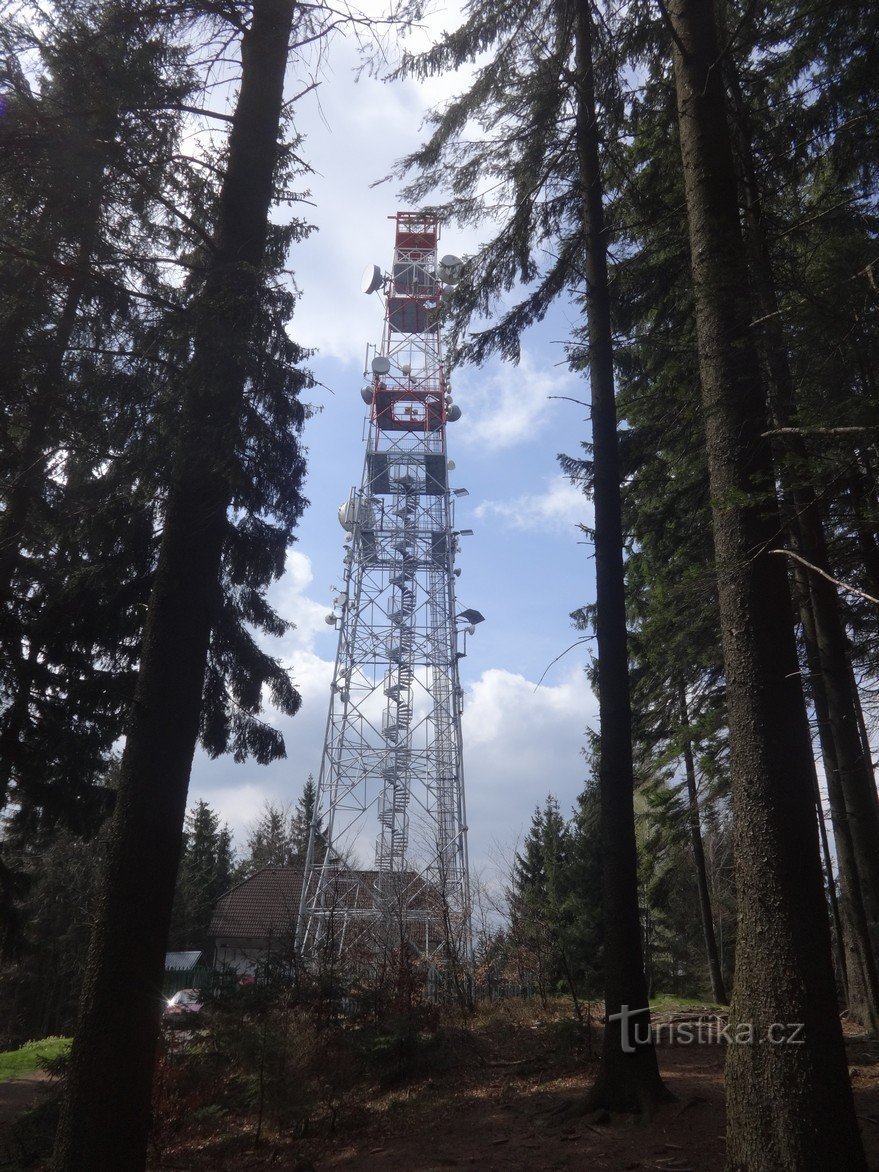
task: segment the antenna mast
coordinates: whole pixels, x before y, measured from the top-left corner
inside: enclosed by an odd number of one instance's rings
[[[407,944],[435,968],[451,956],[467,964],[471,954],[469,879],[461,735],[463,692],[459,678],[459,634],[483,619],[477,611],[457,612],[454,563],[463,531],[455,529],[454,502],[466,490],[449,488],[446,425],[462,416],[450,397],[439,326],[441,297],[458,279],[461,263],[455,256],[438,257],[439,223],[429,214],[398,212],[391,273],[371,264],[363,275],[363,293],[383,292],[385,309],[383,337],[361,394],[368,407],[368,437],[362,479],[338,512],[345,536],[344,585],[327,620],[340,630],[315,807],[322,834],[310,838],[297,928],[298,946],[303,955],[356,948],[366,955],[387,944]],[[372,854],[372,870],[354,869],[367,851]]]

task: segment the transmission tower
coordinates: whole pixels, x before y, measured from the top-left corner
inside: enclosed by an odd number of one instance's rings
[[[435,218],[405,211],[397,214],[392,271],[371,265],[364,275],[363,292],[382,294],[385,310],[381,348],[367,348],[367,384],[361,393],[368,407],[366,454],[361,482],[338,512],[345,531],[344,581],[327,621],[338,627],[339,637],[316,800],[316,817],[308,851],[297,932],[300,950],[308,957],[322,948],[372,950],[396,936],[434,964],[450,954],[468,962],[471,948],[466,816],[462,767],[460,658],[481,614],[457,609],[455,560],[460,538],[472,531],[455,529],[454,501],[467,490],[450,488],[445,426],[462,416],[450,396],[439,325],[441,298],[457,279],[461,262],[454,256],[438,257],[439,224]],[[367,852],[373,856],[369,871],[359,862]]]

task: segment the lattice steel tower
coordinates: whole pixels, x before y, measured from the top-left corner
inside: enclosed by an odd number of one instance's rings
[[[369,383],[361,393],[369,409],[363,478],[338,513],[345,531],[344,582],[328,620],[340,630],[316,803],[323,834],[310,842],[298,924],[298,944],[306,955],[329,943],[345,950],[356,943],[366,953],[397,933],[429,961],[437,961],[452,949],[459,959],[470,960],[470,930],[467,841],[461,743],[462,689],[459,680],[460,641],[483,617],[476,611],[457,612],[455,559],[462,530],[455,530],[454,501],[465,490],[449,488],[445,424],[460,419],[460,409],[451,402],[443,356],[438,313],[444,288],[455,282],[460,262],[453,256],[438,258],[439,223],[429,215],[397,213],[394,256],[390,275],[371,265],[364,277],[363,292],[382,292],[385,310],[382,344],[367,363]],[[375,853],[372,868],[362,869],[365,852]]]

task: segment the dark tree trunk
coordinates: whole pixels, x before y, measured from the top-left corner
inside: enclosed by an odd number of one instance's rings
[[[150,1119],[150,1094],[160,1016],[163,961],[180,850],[189,775],[198,729],[209,636],[219,600],[219,573],[245,382],[248,348],[265,251],[293,0],[255,0],[251,26],[242,39],[242,79],[230,139],[212,252],[202,293],[194,306],[194,354],[183,384],[183,407],[160,553],[141,650],[141,664],[123,759],[116,811],[71,1057],[71,1069],[56,1142],[55,1168],[63,1172],[144,1168]]]
[[[589,0],[580,0],[576,8],[577,138],[585,272],[592,421],[600,758],[601,827],[606,1021],[599,1074],[589,1096],[590,1105],[616,1110],[650,1112],[661,1099],[669,1097],[661,1080],[649,1027],[649,1002],[643,962],[639,914],[633,792],[632,727],[628,665],[620,480],[607,257],[593,74],[593,30]]]
[[[859,470],[846,481],[847,495],[851,503],[852,518],[865,571],[866,589],[875,597],[879,597],[879,542],[874,531],[862,522],[864,502],[869,501],[868,508],[876,509],[875,500],[870,500],[866,477]]]
[[[688,818],[691,844],[696,876],[704,941],[713,997],[719,1004],[729,1004],[722,973],[722,968],[715,935],[701,830],[695,768],[689,729],[689,719],[685,689],[680,687],[680,703],[682,724],[684,735],[684,755],[686,782],[688,798]]]
[[[879,811],[871,760],[861,738],[860,707],[848,653],[848,643],[836,587],[821,574],[809,573],[808,596],[815,650],[835,748],[835,759],[845,806],[838,814],[849,819],[855,871],[849,883],[860,883],[874,959],[879,955]],[[797,422],[796,394],[784,336],[780,324],[771,259],[762,220],[762,205],[753,162],[749,121],[734,68],[728,67],[727,76],[735,108],[736,143],[745,197],[746,222],[751,278],[761,321],[761,343],[770,381],[773,422],[777,428],[791,429]],[[792,505],[787,522],[793,546],[810,564],[830,573],[829,556],[817,497],[811,484],[802,479],[802,470],[808,467],[809,455],[802,435],[790,434],[778,438],[779,472]]]
[[[828,793],[830,811],[838,862],[840,892],[837,935],[842,956],[842,967],[850,1015],[868,1028],[876,1029],[879,1024],[879,977],[869,931],[850,822],[847,816],[832,721],[819,656],[810,589],[811,578],[798,566],[795,571],[803,632]]]
[[[838,1017],[814,806],[809,785],[811,747],[800,680],[786,572],[782,559],[771,554],[779,528],[759,360],[751,334],[746,253],[740,229],[735,176],[726,117],[714,7],[703,0],[672,0],[667,9],[672,35],[711,494],[729,722],[738,926],[731,1034],[741,1041],[729,1047],[727,1062],[728,1158],[731,1169],[814,1172],[831,1167],[865,1168]],[[780,1042],[781,1023],[798,1023],[800,1045]]]
[[[850,864],[856,868],[849,876],[850,885],[859,884],[868,934],[868,946],[872,949],[874,964],[879,953],[879,817],[871,761],[864,751],[856,702],[857,696],[847,652],[847,638],[841,619],[835,587],[820,575],[810,573],[807,579],[812,616],[812,630],[829,726],[834,743],[836,764],[835,786],[842,803],[838,815],[846,818],[852,849]],[[793,494],[799,515],[794,527],[797,539],[793,544],[811,564],[827,567],[826,547],[814,497],[804,503],[798,494]]]

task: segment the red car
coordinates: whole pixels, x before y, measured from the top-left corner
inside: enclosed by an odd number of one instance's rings
[[[182,989],[177,992],[167,1001],[163,1011],[163,1020],[166,1025],[173,1027],[191,1028],[198,1024],[203,1006],[202,993],[196,989]]]

